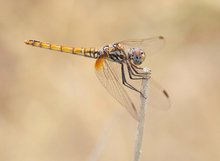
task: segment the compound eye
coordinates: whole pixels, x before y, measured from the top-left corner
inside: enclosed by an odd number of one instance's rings
[[[141,63],[141,57],[137,55],[134,55],[133,60],[134,64],[136,65],[140,65]]]
[[[136,65],[140,65],[145,59],[145,55],[144,51],[138,48],[134,48],[132,52],[133,58],[133,63]]]

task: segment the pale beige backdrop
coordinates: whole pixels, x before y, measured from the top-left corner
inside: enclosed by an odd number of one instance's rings
[[[133,154],[136,122],[106,91],[99,82],[94,73],[94,60],[71,55],[62,55],[52,51],[39,49],[24,45],[23,41],[27,39],[34,39],[74,46],[101,46],[112,42],[130,38],[142,38],[159,35],[163,35],[166,39],[166,46],[154,56],[147,59],[149,66],[152,70],[153,77],[157,80],[168,90],[171,97],[172,107],[167,111],[149,108],[147,114],[142,157],[142,161],[220,161],[220,155],[220,32],[220,0],[202,0],[193,2],[182,0],[170,1],[148,0],[114,0],[110,1],[104,0],[65,0],[61,1],[43,0],[0,0],[0,135],[0,161],[85,161],[94,159],[94,152],[97,141],[100,140],[99,147],[102,151],[98,160],[107,161],[125,161],[132,160]]]

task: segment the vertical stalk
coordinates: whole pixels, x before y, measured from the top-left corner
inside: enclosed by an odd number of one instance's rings
[[[141,100],[140,104],[139,119],[137,127],[135,143],[134,160],[132,161],[140,161],[141,151],[142,142],[143,138],[144,127],[145,117],[145,113],[147,106],[146,107],[147,103],[148,96],[147,98],[148,88],[148,78],[142,80],[141,93],[142,91],[143,95],[144,96],[140,95],[140,100]]]

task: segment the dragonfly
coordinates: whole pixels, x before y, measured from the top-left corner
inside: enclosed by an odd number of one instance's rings
[[[123,106],[124,106],[134,119],[139,120],[139,115],[138,110],[140,102],[140,95],[146,99],[143,94],[141,90],[141,83],[143,79],[149,79],[151,76],[151,70],[147,70],[141,66],[144,62],[147,56],[156,51],[162,47],[164,43],[164,37],[160,36],[155,36],[157,37],[153,37],[142,39],[135,39],[125,40],[114,43],[107,45],[102,46],[101,48],[89,47],[71,47],[63,45],[59,45],[35,40],[26,40],[25,44],[46,49],[57,51],[63,53],[68,53],[82,56],[90,58],[96,59],[95,64],[95,71],[98,78],[101,83],[114,98]],[[149,100],[149,105],[161,109],[168,109],[170,106],[170,101],[168,93],[154,80],[150,79]]]

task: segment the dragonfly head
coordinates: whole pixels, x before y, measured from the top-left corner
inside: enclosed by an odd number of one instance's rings
[[[145,59],[145,53],[142,49],[138,48],[132,48],[130,54],[131,59],[132,61],[135,65],[139,65],[142,64],[142,63]]]

